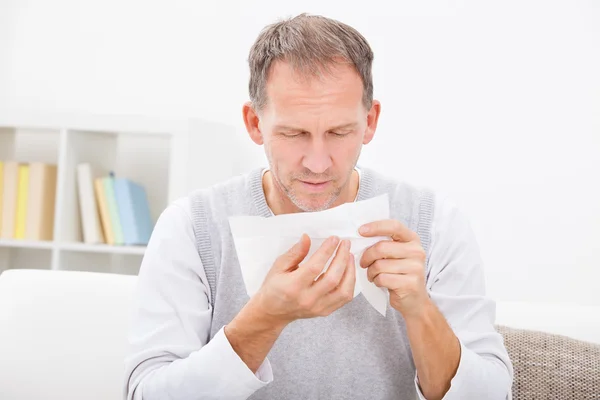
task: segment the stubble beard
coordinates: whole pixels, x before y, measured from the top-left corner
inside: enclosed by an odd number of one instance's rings
[[[272,166],[271,169],[275,184],[280,192],[286,196],[298,209],[304,212],[316,212],[325,210],[331,208],[334,203],[338,200],[344,188],[350,183],[352,174],[354,167],[347,172],[345,185],[340,186],[336,185],[337,179],[330,180],[333,187],[329,192],[312,195],[307,193],[305,198],[299,195],[297,190],[293,186],[296,181],[308,180],[311,178],[323,178],[323,176],[319,176],[304,174],[295,174],[290,176],[287,180],[287,184],[283,183],[279,176],[279,171]],[[325,201],[316,206],[310,199],[322,198],[325,197]],[[333,177],[326,177],[322,180],[329,180]],[[307,202],[306,196],[309,199]]]

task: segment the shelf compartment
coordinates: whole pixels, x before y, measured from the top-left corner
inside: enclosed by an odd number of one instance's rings
[[[59,206],[58,215],[60,222],[60,230],[57,237],[60,242],[83,242],[77,183],[77,165],[84,163],[90,163],[95,177],[106,176],[112,172],[118,177],[127,178],[145,187],[153,223],[157,220],[169,201],[169,187],[171,144],[172,136],[168,134],[163,135],[155,134],[144,135],[139,133],[135,134],[128,133],[69,130],[66,136],[66,140],[62,181],[62,200]]]
[[[23,247],[14,247],[2,246],[0,249],[0,272],[9,269],[51,269],[53,249],[47,248]]]
[[[25,128],[0,127],[0,160],[6,161],[11,160],[22,162],[42,162],[50,164],[58,164],[61,131],[57,129]]]
[[[142,261],[143,255],[130,253],[126,254],[122,253],[96,252],[84,251],[69,249],[63,249],[59,251],[59,258],[60,270],[84,271],[110,273],[130,275],[137,275]]]

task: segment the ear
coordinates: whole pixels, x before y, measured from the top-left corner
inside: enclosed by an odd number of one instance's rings
[[[246,128],[249,135],[253,142],[259,145],[263,145],[263,138],[259,128],[259,119],[258,115],[252,106],[251,102],[246,102],[243,107],[243,117]]]
[[[381,109],[381,105],[379,101],[373,100],[371,108],[367,116],[367,128],[363,140],[363,144],[368,144],[373,138],[376,130]]]

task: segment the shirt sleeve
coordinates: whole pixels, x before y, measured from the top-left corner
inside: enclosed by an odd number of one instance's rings
[[[512,400],[513,367],[503,341],[503,337],[495,330],[495,302],[486,295],[483,264],[476,238],[467,218],[446,195],[436,202],[429,261],[430,272],[427,281],[427,288],[431,298],[444,316],[460,342],[460,359],[457,371],[451,382],[451,387],[442,400],[496,399],[501,400]],[[426,400],[419,387],[417,374],[415,383],[419,399]]]
[[[272,370],[267,358],[255,375],[232,348],[222,327],[209,342],[212,314],[209,298],[210,291],[196,246],[188,197],[172,203],[159,217],[149,242],[141,265],[134,297],[132,315],[128,338],[129,349],[125,364],[125,396],[126,400],[185,399],[197,398],[208,399],[244,399],[273,380]]]

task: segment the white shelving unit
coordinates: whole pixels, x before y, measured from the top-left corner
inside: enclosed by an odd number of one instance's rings
[[[90,245],[83,243],[77,188],[76,167],[80,162],[90,162],[100,173],[112,171],[117,175],[131,179],[145,186],[154,223],[170,202],[196,188],[209,185],[237,171],[230,166],[232,159],[220,159],[214,155],[224,153],[213,146],[202,146],[202,138],[215,136],[220,139],[214,143],[218,146],[224,146],[228,140],[233,140],[234,128],[225,125],[199,120],[153,119],[139,117],[67,115],[19,115],[12,113],[0,117],[0,160],[15,160],[21,162],[43,162],[57,164],[58,170],[53,240],[46,242],[0,239],[0,272],[10,268],[76,270],[131,274],[137,274],[145,249],[137,246]]]

